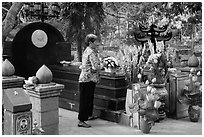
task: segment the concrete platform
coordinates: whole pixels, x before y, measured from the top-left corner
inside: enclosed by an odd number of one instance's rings
[[[100,119],[93,120],[87,122],[93,127],[86,129],[88,128],[85,128],[77,127],[78,121],[77,117],[79,113],[60,108],[59,111],[59,134],[62,135],[144,135],[141,131],[135,128],[130,127],[117,124],[117,123],[107,121]],[[152,128],[149,134],[147,135],[202,135],[202,115],[199,121],[200,122],[193,123],[195,122],[190,122],[189,118],[180,119],[178,120],[167,118],[159,123],[156,123]]]

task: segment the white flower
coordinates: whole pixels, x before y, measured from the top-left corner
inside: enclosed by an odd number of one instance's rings
[[[192,79],[193,82],[197,81],[197,76],[193,76]]]
[[[142,75],[139,73],[137,77],[140,79],[141,79]]]
[[[153,69],[152,65],[149,70],[152,71],[150,70],[154,70]]]
[[[201,74],[201,72],[199,70],[197,73],[197,76],[200,76]]]
[[[152,88],[151,86],[147,86],[147,92],[151,92]]]
[[[134,88],[135,91],[140,90],[140,85],[138,84],[134,84],[133,88]]]
[[[156,63],[157,65],[158,61],[159,60],[154,59],[154,63]]]
[[[159,101],[155,101],[154,106],[154,108],[159,108],[161,106],[161,102]]]
[[[202,93],[202,84],[199,89]]]
[[[192,73],[196,72],[196,69],[195,68],[191,68],[190,71],[190,73]]]
[[[156,78],[153,78],[152,81],[152,83],[155,83],[156,82]]]
[[[155,94],[157,91],[157,89],[156,88],[152,88],[151,90],[151,94]]]
[[[149,81],[147,79],[145,83],[147,86],[149,83]]]
[[[187,90],[188,90],[188,86],[184,86],[184,89]]]

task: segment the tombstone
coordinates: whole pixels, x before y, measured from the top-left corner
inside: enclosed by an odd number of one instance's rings
[[[32,112],[30,111],[32,107],[29,97],[22,88],[9,88],[4,90],[3,99],[4,107],[6,111],[5,110],[4,119],[4,134],[7,135],[31,135],[32,129]]]
[[[27,79],[30,76],[34,76],[38,69],[44,64],[48,66],[52,64],[56,64],[60,62],[60,60],[67,60],[67,61],[71,60],[71,45],[70,43],[66,43],[63,37],[59,31],[54,27],[53,26],[46,23],[38,22],[33,23],[29,24],[21,29],[16,35],[12,43],[12,56],[13,64],[16,70],[16,75],[24,77]],[[63,57],[59,54],[63,51]]]

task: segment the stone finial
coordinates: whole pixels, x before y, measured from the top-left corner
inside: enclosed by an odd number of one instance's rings
[[[38,79],[39,80],[39,84],[44,84],[49,83],[53,80],[52,79],[53,76],[51,70],[46,66],[44,65],[37,71],[36,76]]]
[[[15,72],[15,68],[14,67],[8,59],[5,59],[2,64],[2,76],[10,76],[14,74]]]

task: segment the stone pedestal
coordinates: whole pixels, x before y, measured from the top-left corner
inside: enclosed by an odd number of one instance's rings
[[[169,104],[168,109],[169,107],[169,112],[168,116],[173,118],[178,119],[183,118],[188,116],[187,109],[188,111],[188,105],[184,104],[180,102],[179,102],[178,98],[179,98],[181,94],[181,90],[183,89],[185,85],[185,81],[188,80],[189,80],[189,74],[186,72],[177,72],[170,75],[170,81],[168,93],[169,95]]]
[[[3,89],[12,88],[22,87],[25,79],[22,77],[17,76],[13,75],[14,76],[2,76],[2,87]]]
[[[64,87],[64,85],[55,83],[50,83],[46,84],[38,84],[38,86],[31,90],[27,90],[30,96],[30,99],[33,106],[32,110],[33,114],[33,122],[36,121],[37,121],[39,127],[40,127],[46,132],[43,134],[50,135],[58,135],[59,133],[59,109],[58,111],[59,105],[59,97],[60,93]]]

